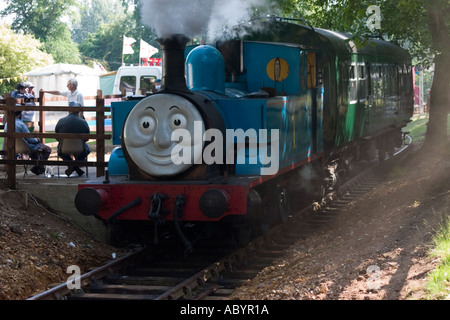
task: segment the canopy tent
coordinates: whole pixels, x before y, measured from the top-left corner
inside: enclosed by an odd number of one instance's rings
[[[104,95],[113,95],[113,91],[115,79],[117,72],[118,71],[115,71],[111,72],[100,75],[99,80],[99,86],[102,91],[103,96]]]
[[[68,90],[67,85],[67,80],[73,77],[78,80],[78,90],[85,96],[96,96],[99,88],[99,79],[100,71],[84,65],[78,65],[59,63],[36,69],[25,74],[30,82],[31,81],[35,87],[35,94],[38,95],[39,89],[64,91]]]

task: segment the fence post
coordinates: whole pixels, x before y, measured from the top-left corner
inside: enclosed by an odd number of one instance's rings
[[[105,141],[103,137],[105,133],[105,117],[104,110],[100,111],[99,108],[103,109],[105,105],[105,101],[102,94],[102,90],[97,90],[96,103],[96,137],[97,135],[96,143],[96,150],[97,162],[104,162],[105,158]],[[105,167],[101,166],[96,168],[98,178],[105,175]],[[102,138],[98,139],[99,136],[102,136]]]
[[[6,147],[7,152],[6,157],[7,160],[14,160],[16,155],[15,154],[15,139],[16,139],[13,135],[15,132],[15,111],[9,108],[6,113],[6,117],[7,131],[8,137],[4,137],[4,143]],[[12,189],[16,189],[16,165],[11,165],[9,162],[6,167],[7,177],[7,184],[8,188]],[[16,99],[12,98],[8,94],[6,101],[8,102],[6,103],[8,107],[13,107],[16,103]]]
[[[39,105],[41,109],[39,111],[39,121],[38,123],[39,127],[39,131],[40,133],[44,133],[45,131],[45,114],[43,110],[42,109],[45,105],[45,93],[43,89],[40,89],[39,94]],[[44,145],[45,143],[45,138],[42,138],[41,140]]]

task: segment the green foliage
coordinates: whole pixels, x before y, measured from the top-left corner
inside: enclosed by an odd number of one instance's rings
[[[429,122],[429,115],[427,114],[423,114],[419,115],[416,115],[411,118],[412,121],[403,129],[403,132],[408,132],[411,137],[412,138],[414,143],[421,142],[425,141],[425,137],[427,130],[427,129]],[[448,115],[447,120],[447,135],[450,135],[450,115]]]
[[[61,21],[65,15],[70,15],[73,7],[77,4],[77,0],[42,0],[38,1],[28,0],[5,0],[8,4],[6,8],[1,12],[1,15],[13,15],[12,28],[15,32],[33,35],[38,39],[45,44],[44,50],[53,55],[55,62],[76,63],[80,63],[79,53],[71,38],[70,32],[67,25]]]
[[[59,239],[62,235],[62,233],[55,231],[54,231],[50,233],[50,237],[54,239]]]
[[[450,295],[450,228],[450,222],[448,216],[441,225],[440,229],[437,233],[433,240],[435,247],[432,253],[432,257],[438,258],[440,261],[440,266],[430,274],[427,285],[427,288],[429,292],[427,299],[439,299],[448,298]]]
[[[430,13],[436,10],[443,13],[446,23],[448,33],[450,29],[450,3],[446,0],[393,0],[389,1],[381,0],[363,0],[359,1],[339,0],[332,1],[318,0],[279,0],[281,10],[284,15],[290,17],[304,17],[314,26],[353,33],[357,37],[369,37],[375,35],[381,35],[385,39],[408,48],[414,57],[426,65],[430,65],[433,53],[439,50],[440,46],[433,39],[430,29]],[[367,11],[371,5],[379,6],[381,14],[381,28],[374,35],[369,29],[367,24],[371,16]]]
[[[123,34],[137,40],[133,45],[134,54],[130,54],[124,55],[124,62],[129,65],[130,64],[138,65],[139,61],[139,40],[142,39],[158,49],[159,45],[156,41],[156,36],[152,30],[143,26],[139,27],[139,23],[133,18],[134,14],[128,14],[109,23],[101,25],[96,33],[90,33],[86,39],[79,45],[79,49],[86,61],[91,60],[99,60],[104,66],[108,65],[111,70],[116,70],[122,65]],[[106,60],[106,63],[101,62]]]
[[[428,114],[423,114],[425,115],[420,115],[412,117],[411,121],[403,130],[404,132],[408,132],[412,139],[414,143],[420,142],[424,141],[428,123]]]
[[[54,63],[52,56],[42,51],[43,44],[32,36],[31,35],[15,34],[10,27],[0,24],[0,94],[4,94],[6,92],[10,92],[15,89],[16,84],[22,80],[22,75],[27,72],[39,67]],[[8,77],[11,81],[7,81]]]
[[[45,50],[53,56],[56,63],[62,63],[79,64],[81,63],[81,59],[78,47],[76,43],[71,40],[71,33],[65,24],[60,24],[57,30],[48,35],[45,41]]]
[[[111,24],[105,24],[101,25],[96,33],[92,33],[78,46],[83,56],[103,61],[107,61],[111,69],[116,70],[121,66],[123,39],[123,35],[126,34],[130,36],[128,31],[134,28],[130,24],[127,18],[123,19]]]
[[[38,1],[30,0],[5,0],[8,4],[7,6],[1,14],[4,15],[14,15],[12,26],[13,30],[22,32],[26,34],[34,34],[37,39],[46,39],[48,35],[52,34],[53,30],[57,29],[57,25],[61,24],[61,19],[64,15],[69,14],[72,8],[78,2],[75,0],[42,0]]]
[[[88,0],[83,0],[80,4],[80,9],[79,16],[75,17],[72,22],[74,26],[72,33],[73,35],[73,39],[76,43],[80,43],[84,40],[88,38],[89,34],[96,34],[102,24],[111,24],[118,20],[122,21],[126,15],[124,6],[120,0],[98,0],[94,1]]]

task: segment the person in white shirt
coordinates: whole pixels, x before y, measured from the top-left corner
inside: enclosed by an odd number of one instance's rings
[[[67,88],[70,90],[64,91],[52,91],[42,90],[46,93],[48,93],[56,95],[61,95],[67,97],[69,106],[84,106],[84,97],[82,93],[77,89],[78,85],[78,82],[76,78],[70,78],[67,83]],[[84,118],[82,110],[79,114],[80,117]]]

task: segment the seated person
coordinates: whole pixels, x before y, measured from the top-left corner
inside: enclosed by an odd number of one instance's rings
[[[27,137],[23,138],[25,142],[28,146],[31,151],[30,156],[31,160],[48,160],[51,153],[51,148],[46,145],[42,144],[37,138]],[[15,119],[15,124],[16,132],[30,133],[29,128],[22,122],[21,117],[22,111],[16,111],[15,114],[16,118]],[[42,165],[36,165],[30,170],[37,175],[45,173],[45,167]],[[5,125],[5,133],[7,130],[7,122]]]
[[[35,106],[34,100],[35,98],[33,90],[34,86],[31,82],[21,82],[16,86],[16,90],[11,93],[11,97],[17,99],[23,99],[23,104],[29,106]],[[28,127],[30,132],[34,132],[34,119],[35,111],[31,110],[27,110],[22,112],[22,120]]]
[[[79,118],[78,112],[70,112],[67,116],[60,119],[57,123],[55,127],[55,133],[84,133],[89,134],[90,130],[87,121],[80,117]],[[72,158],[72,155],[62,153],[60,150],[60,144],[58,144],[58,156],[67,161],[85,161],[90,151],[89,147],[86,142],[87,138],[84,142],[84,152],[74,155],[75,159]],[[68,168],[65,172],[68,177],[72,174],[74,170],[77,172],[78,176],[82,176],[85,172],[77,166],[68,166]]]
[[[17,99],[18,98],[25,98],[25,94],[27,93],[26,88],[25,82],[21,82],[16,85],[16,90],[15,90],[10,93],[11,98]]]
[[[34,106],[36,105],[34,101],[35,101],[34,86],[31,82],[27,81],[28,82],[25,82],[26,89],[25,100],[25,105],[28,106]],[[24,110],[22,113],[22,121],[26,124],[30,131],[31,132],[35,131],[34,130],[34,119],[35,111],[31,110]]]

